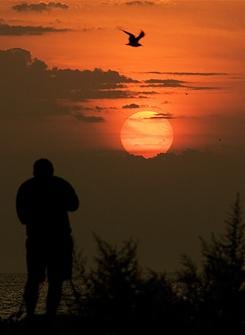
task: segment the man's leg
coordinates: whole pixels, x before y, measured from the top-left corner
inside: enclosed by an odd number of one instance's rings
[[[39,295],[39,289],[40,285],[45,279],[46,257],[45,253],[43,251],[44,249],[41,242],[40,238],[33,238],[28,237],[26,241],[26,257],[28,278],[25,287],[24,294],[24,298],[26,307],[27,315],[32,316],[34,315]]]
[[[36,306],[37,304],[39,293],[39,281],[35,279],[31,279],[29,278],[26,283],[26,284],[24,292],[24,297],[27,314],[28,317],[32,317],[34,315]]]
[[[56,315],[58,307],[60,303],[62,292],[62,281],[60,280],[50,280],[49,282],[47,299],[46,304],[46,313],[48,317],[52,318]]]

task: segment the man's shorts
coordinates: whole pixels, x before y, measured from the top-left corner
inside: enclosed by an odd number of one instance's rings
[[[69,236],[56,236],[52,238],[28,237],[26,241],[26,255],[27,263],[28,279],[33,280],[40,282],[44,281],[47,276],[48,281],[62,281],[66,280],[71,279],[72,274],[73,252],[73,242],[72,237],[68,235]]]

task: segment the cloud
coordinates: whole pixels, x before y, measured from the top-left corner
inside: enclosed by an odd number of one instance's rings
[[[144,119],[175,119],[176,117],[171,113],[158,113],[153,116],[147,117]]]
[[[76,105],[72,108],[75,110],[79,111],[83,110],[81,111],[89,111],[101,113],[101,112],[109,110],[115,110],[118,108],[114,107],[103,107],[99,106],[95,105],[97,106],[81,105]]]
[[[139,97],[140,95],[144,96],[145,94],[145,96],[159,94],[159,92],[153,91],[142,91],[138,92]],[[146,86],[141,85],[142,88],[142,86],[145,87],[153,87],[149,85],[149,86],[144,85]]]
[[[186,88],[193,90],[217,90],[221,89],[221,87],[213,86],[186,86]]]
[[[103,99],[113,99],[135,97],[135,93],[130,91],[117,89],[118,85],[132,83],[134,80],[123,75],[116,71],[111,70],[105,71],[101,69],[87,70],[83,70],[61,69],[57,68],[49,69],[47,65],[41,60],[32,57],[30,52],[23,49],[16,48],[7,50],[0,50],[0,110],[1,116],[24,115],[34,116],[39,114],[40,116],[69,114],[75,111],[81,111],[80,101]],[[102,119],[97,118],[87,118],[87,112],[84,116],[80,116],[81,120],[89,122],[102,122]],[[93,109],[94,112],[101,112],[101,107],[98,106]]]
[[[70,31],[70,29],[65,29],[67,28],[62,29],[58,29],[53,27],[37,26],[25,26],[15,25],[11,25],[4,23],[0,23],[0,35],[5,36],[13,36],[32,35],[42,35],[48,33],[54,33]]]
[[[87,98],[85,99],[120,99],[129,98],[133,98],[135,97],[135,93],[131,91],[117,90],[112,89],[106,90],[100,89],[96,91],[94,91],[86,92]]]
[[[161,112],[156,112],[154,115],[150,116],[145,116],[145,117],[140,119],[131,115],[130,119],[136,122],[140,122],[143,120],[158,120],[165,119],[169,120],[178,119],[200,119],[204,120],[204,118],[199,116],[194,115],[183,115],[185,114],[179,115],[174,115],[173,113],[165,112],[167,113]],[[209,119],[213,118],[213,115],[209,115],[204,117],[209,120]],[[220,118],[220,115],[219,116]]]
[[[123,106],[122,108],[125,109],[135,109],[140,108],[140,105],[133,103],[132,104],[128,104]]]
[[[153,74],[157,74],[162,75],[162,74],[166,75],[170,75],[187,76],[223,76],[228,75],[228,73],[218,72],[166,72],[152,71],[144,72],[144,73]]]
[[[93,107],[88,106],[78,106],[78,110],[82,108],[80,107],[82,107],[83,110],[96,112],[100,112],[104,110],[104,107],[97,106]]]
[[[185,82],[186,81],[182,81],[174,79],[148,79],[150,80],[145,80],[145,83],[150,84],[147,86],[152,87],[183,87],[183,85]],[[144,85],[143,87],[145,87]],[[155,86],[152,86],[153,85]]]
[[[31,3],[29,4],[25,2],[23,3],[22,3],[12,6],[12,9],[18,12],[23,12],[32,11],[41,12],[50,10],[55,9],[61,9],[65,10],[69,8],[69,6],[63,3],[57,2],[50,2],[46,3],[42,2],[38,3]]]
[[[100,116],[94,116],[88,115],[90,116],[85,115],[82,113],[72,113],[72,117],[73,115],[75,119],[76,118],[79,121],[89,123],[100,123],[105,122],[105,118],[104,118]]]
[[[87,32],[100,31],[105,30],[105,28],[103,27],[85,27],[79,30],[83,32],[85,33]]]
[[[124,5],[133,6],[149,6],[156,5],[156,3],[152,1],[129,1],[124,3],[126,4]]]
[[[150,116],[146,116],[142,118],[139,119],[137,116],[131,115],[130,119],[133,121],[138,122],[142,122],[144,120],[155,120],[160,119],[158,120],[163,119],[176,119],[177,117],[176,117],[171,113],[155,113],[154,115]],[[179,118],[181,117],[178,117],[178,119]]]
[[[215,90],[220,89],[220,87],[214,86],[195,86],[190,83],[189,83],[186,81],[179,80],[173,79],[148,79],[150,80],[145,80],[146,85],[141,85],[141,87],[161,88],[186,88],[192,90]]]

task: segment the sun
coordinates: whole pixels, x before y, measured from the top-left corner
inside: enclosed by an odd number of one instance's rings
[[[150,111],[142,111],[133,114],[127,118],[122,127],[120,136],[122,145],[127,152],[134,155],[141,156],[145,158],[151,158],[156,156],[161,153],[166,153],[170,148],[173,142],[174,135],[172,126],[170,122],[166,119],[167,114]]]

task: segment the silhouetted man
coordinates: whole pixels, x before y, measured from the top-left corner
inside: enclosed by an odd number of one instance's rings
[[[26,241],[26,251],[27,269],[28,275],[24,293],[24,298],[28,317],[33,316],[38,299],[40,283],[44,281],[47,275],[49,285],[46,306],[46,312],[48,317],[55,316],[61,297],[63,281],[71,278],[72,272],[72,257],[73,245],[68,215],[68,212],[77,210],[79,205],[79,200],[72,186],[66,181],[53,175],[54,171],[52,163],[46,159],[39,159],[34,164],[34,177],[24,182],[18,190],[16,202],[17,213],[20,220],[26,227],[27,240]]]

